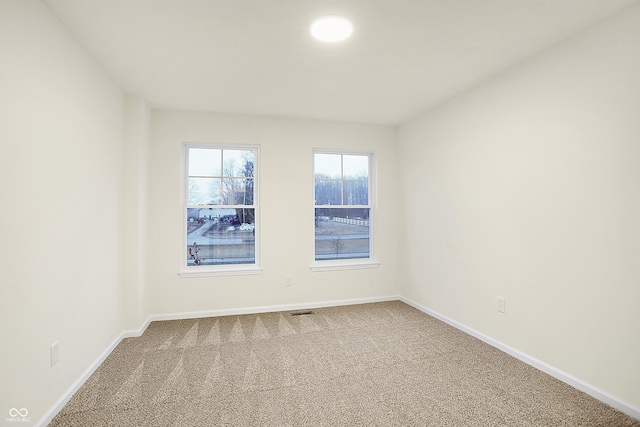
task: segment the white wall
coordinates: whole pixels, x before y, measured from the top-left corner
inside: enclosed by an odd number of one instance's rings
[[[121,252],[123,273],[122,278],[122,304],[124,329],[128,331],[138,330],[148,317],[146,298],[146,229],[148,181],[148,161],[150,146],[150,121],[151,111],[146,101],[142,97],[131,95],[125,95],[124,130],[123,189],[122,218],[123,222]]]
[[[26,408],[33,423],[40,419],[122,331],[119,258],[122,139],[123,93],[78,45],[44,5],[35,0],[1,0],[0,8],[0,202],[0,425],[9,417],[10,408]],[[50,368],[49,346],[59,340],[60,363]]]
[[[399,212],[396,197],[396,130],[392,127],[230,115],[153,111],[149,186],[147,271],[150,313],[163,314],[309,303],[337,300],[381,297],[396,294],[396,248]],[[181,182],[182,142],[204,142],[260,146],[260,177],[262,274],[251,276],[194,278],[178,278],[183,249],[180,181]],[[375,152],[378,183],[375,235],[375,257],[382,263],[379,268],[349,271],[311,272],[310,265],[313,258],[312,161],[312,148],[325,148]],[[293,286],[285,286],[286,275],[292,275]]]
[[[635,7],[401,126],[399,134],[403,212],[407,212],[402,241],[407,254],[401,265],[401,295],[576,377],[640,409],[640,127],[640,7]],[[506,297],[506,314],[497,313],[497,296]]]

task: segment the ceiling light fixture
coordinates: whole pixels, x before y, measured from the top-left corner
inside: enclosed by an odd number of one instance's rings
[[[347,18],[340,16],[325,16],[315,20],[312,24],[310,28],[311,33],[316,39],[327,42],[335,42],[343,40],[349,37],[353,31],[353,25]]]

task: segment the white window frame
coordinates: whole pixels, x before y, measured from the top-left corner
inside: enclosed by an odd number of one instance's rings
[[[341,259],[321,260],[316,260],[315,245],[315,221],[312,222],[312,254],[311,271],[349,270],[356,269],[377,268],[381,263],[375,259],[374,247],[375,223],[375,211],[376,203],[375,196],[376,192],[375,167],[375,153],[368,151],[352,151],[329,149],[313,149],[312,152],[312,213],[311,218],[315,219],[315,212],[316,208],[331,208],[339,205],[316,205],[315,188],[315,154],[322,154],[368,156],[369,161],[368,166],[368,205],[340,205],[340,207],[361,208],[365,208],[369,209],[369,258],[364,258]]]
[[[183,143],[182,152],[181,190],[182,224],[182,232],[181,263],[178,274],[181,278],[216,276],[245,275],[260,274],[262,270],[260,262],[260,202],[259,197],[260,175],[260,147],[249,145],[232,145],[208,143]],[[187,266],[187,248],[189,243],[187,237],[188,209],[194,206],[188,204],[189,153],[190,148],[233,150],[254,150],[254,184],[253,205],[216,205],[228,208],[253,208],[255,221],[255,264],[199,265],[193,266]]]

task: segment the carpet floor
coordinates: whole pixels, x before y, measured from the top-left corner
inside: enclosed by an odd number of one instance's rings
[[[152,322],[141,337],[124,339],[48,425],[53,426],[473,426],[640,426],[640,422],[524,363],[402,302],[395,301],[360,305],[314,309],[312,314],[295,316],[285,312]]]

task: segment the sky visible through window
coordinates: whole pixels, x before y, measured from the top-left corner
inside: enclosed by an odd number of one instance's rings
[[[315,158],[315,174],[326,176],[332,179],[341,179],[344,173],[344,179],[365,179],[368,177],[369,157],[361,155],[348,155],[332,154],[316,153]]]
[[[237,200],[233,198],[240,194],[246,194],[242,190],[251,185],[250,181],[254,178],[253,173],[254,154],[252,150],[192,148],[189,151],[189,160],[188,173],[189,177],[188,200],[188,205],[229,205],[246,204],[246,200]]]

